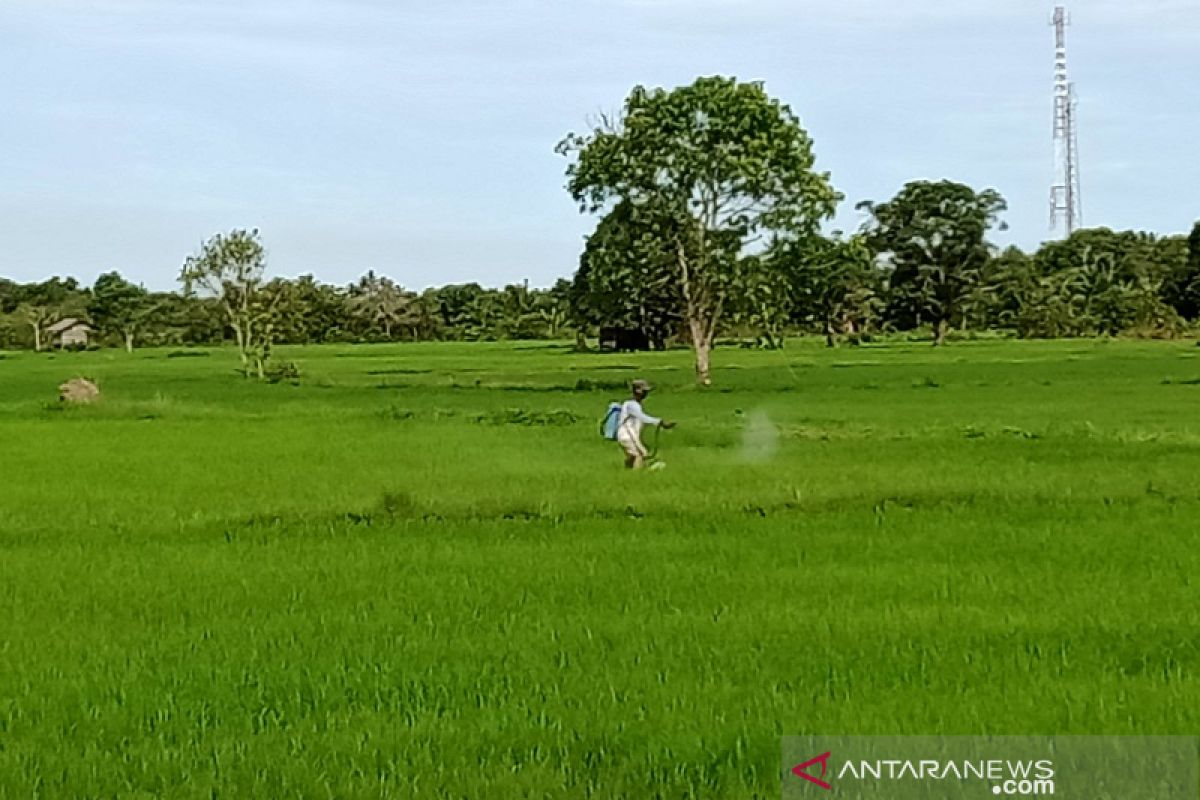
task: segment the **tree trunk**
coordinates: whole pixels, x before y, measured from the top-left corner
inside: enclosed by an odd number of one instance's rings
[[[712,382],[710,362],[711,342],[704,338],[699,338],[694,340],[695,359],[695,365],[697,380],[702,386],[710,386]]]
[[[938,320],[935,329],[935,338],[933,343],[935,347],[941,346],[945,343],[948,326],[948,320],[943,318]]]
[[[134,332],[131,330],[125,332],[125,343],[126,349],[128,353],[132,353],[134,349]]]
[[[835,326],[831,320],[827,320],[825,327],[825,333],[826,343],[828,348],[836,348],[838,345]]]
[[[249,358],[247,350],[247,335],[242,326],[236,323],[231,323],[235,333],[235,339],[237,344],[243,375],[249,378]]]
[[[685,303],[685,318],[690,331],[695,355],[695,368],[698,383],[706,387],[712,385],[710,358],[714,338],[723,303],[723,297],[714,297],[711,287],[701,274],[694,274],[682,241],[676,240],[677,262],[680,270],[681,288]]]
[[[42,349],[42,341],[40,323],[31,323],[34,336],[35,350],[40,352]]]

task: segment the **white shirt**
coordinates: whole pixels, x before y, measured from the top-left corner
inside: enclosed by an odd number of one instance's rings
[[[627,438],[638,440],[640,437],[643,425],[657,425],[661,423],[660,419],[646,414],[643,410],[640,402],[635,399],[629,399],[622,404],[618,425],[618,439]]]

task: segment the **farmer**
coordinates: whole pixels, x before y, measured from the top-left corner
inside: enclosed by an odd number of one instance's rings
[[[632,382],[632,399],[625,401],[621,407],[617,431],[617,440],[625,454],[625,464],[628,469],[639,469],[644,467],[648,452],[640,437],[643,425],[658,425],[665,429],[675,428],[675,423],[666,421],[647,415],[642,408],[642,402],[653,388],[647,381],[639,379]]]

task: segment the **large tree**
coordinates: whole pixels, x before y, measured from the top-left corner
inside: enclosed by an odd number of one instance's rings
[[[100,275],[93,286],[89,311],[94,322],[102,333],[121,339],[128,351],[132,353],[137,335],[146,324],[153,310],[153,304],[149,294],[145,289],[122,278],[118,272],[114,271]]]
[[[261,379],[265,377],[265,368],[275,327],[274,304],[278,299],[277,293],[263,291],[266,257],[258,230],[235,230],[227,234],[217,234],[205,243],[197,254],[187,258],[179,275],[187,297],[198,292],[216,299],[225,313],[227,323],[234,332],[242,364],[243,374],[249,376],[252,371]]]
[[[727,77],[707,77],[675,90],[635,88],[626,100],[619,120],[598,125],[587,135],[569,135],[558,147],[573,160],[568,169],[568,190],[586,212],[607,210],[624,201],[671,217],[675,276],[682,302],[682,314],[694,345],[697,380],[711,384],[710,352],[729,297],[747,277],[745,270],[763,268],[765,259],[746,259],[767,234],[791,236],[811,234],[834,212],[839,197],[826,174],[815,171],[812,141],[790,108],[769,96],[761,83],[743,83]]]
[[[891,202],[863,202],[857,207],[871,214],[863,229],[869,244],[891,268],[892,316],[902,324],[916,325],[928,320],[934,327],[934,345],[943,345],[949,326],[961,322],[966,303],[992,253],[987,236],[1008,206],[1001,195],[991,188],[978,193],[967,185],[949,181],[908,183]]]

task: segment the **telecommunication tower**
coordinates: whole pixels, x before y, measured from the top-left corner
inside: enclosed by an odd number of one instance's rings
[[[1070,80],[1067,65],[1066,30],[1069,20],[1066,7],[1060,6],[1055,9],[1053,21],[1056,35],[1053,138],[1054,142],[1056,179],[1051,188],[1051,231],[1063,231],[1068,237],[1082,225],[1082,208],[1077,126],[1078,106],[1074,83]]]

